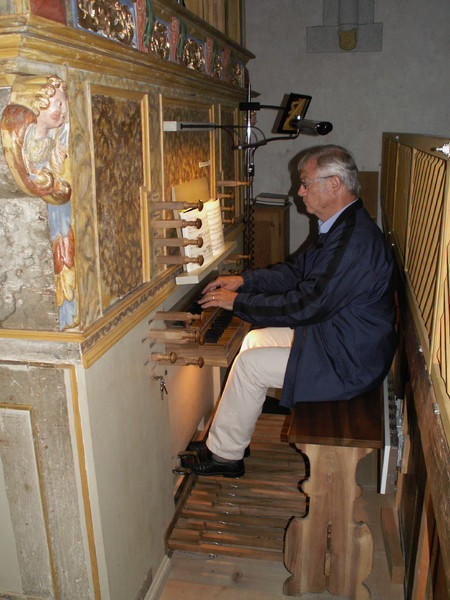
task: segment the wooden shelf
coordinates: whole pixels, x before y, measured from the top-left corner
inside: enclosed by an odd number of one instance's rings
[[[224,252],[196,269],[189,272],[185,272],[176,277],[175,281],[177,285],[199,284],[204,279],[226,258],[233,252],[236,250],[237,245],[235,241],[231,242],[226,242]]]

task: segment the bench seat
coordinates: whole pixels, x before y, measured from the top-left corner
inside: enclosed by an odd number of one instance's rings
[[[293,517],[289,522],[285,532],[284,563],[291,576],[284,582],[283,594],[287,596],[299,596],[305,593],[320,593],[326,590],[332,594],[356,600],[370,600],[370,592],[364,582],[371,573],[373,558],[373,538],[369,525],[362,520],[355,521],[354,514],[364,514],[360,498],[363,492],[356,482],[356,471],[359,461],[368,454],[383,447],[383,406],[382,387],[347,400],[333,402],[299,403],[287,419],[280,438],[289,443],[304,455],[307,468],[306,476],[299,483],[299,489],[307,498],[308,512],[304,518]]]
[[[382,449],[384,440],[383,431],[383,408],[382,387],[375,389],[348,400],[338,401],[315,402],[301,403],[297,404],[292,414],[288,418],[288,426],[282,433],[282,440],[292,444],[302,443]]]

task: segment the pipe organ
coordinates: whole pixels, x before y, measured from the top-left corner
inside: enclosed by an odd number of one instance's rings
[[[239,349],[244,336],[250,329],[249,324],[245,323],[230,312],[219,308],[202,310],[197,301],[200,295],[200,289],[196,286],[173,310],[165,312],[161,311],[155,313],[153,323],[164,323],[164,329],[153,327],[149,330],[148,335],[150,339],[161,341],[165,344],[166,354],[153,355],[153,360],[164,362],[168,361],[174,364],[179,360],[184,361],[192,361],[200,367],[204,365],[223,367],[228,367]]]
[[[173,515],[173,462],[204,418],[211,414],[220,384],[220,372],[211,365],[228,365],[246,329],[242,323],[235,323],[236,334],[217,334],[224,347],[209,338],[213,322],[220,322],[221,315],[196,315],[185,308],[193,277],[201,289],[203,278],[241,252],[245,185],[242,159],[229,132],[243,126],[239,105],[247,96],[246,64],[253,56],[243,47],[238,15],[244,2],[233,0],[226,27],[218,28],[194,12],[199,4],[186,2],[187,8],[174,0],[97,0],[56,0],[52,2],[5,2],[0,8],[0,107],[1,129],[0,160],[0,281],[0,496],[5,517],[0,526],[0,596],[95,599],[143,598],[162,577],[165,565],[164,532]],[[226,252],[214,258],[214,265],[203,264],[204,239],[198,234],[187,240],[182,229],[202,226],[205,203],[212,199],[220,201]],[[174,196],[176,187],[202,178],[208,188],[204,195]],[[206,124],[205,130],[164,131],[164,121],[180,121]],[[190,208],[202,216],[191,219]]]

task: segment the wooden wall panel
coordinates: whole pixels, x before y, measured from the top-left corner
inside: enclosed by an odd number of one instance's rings
[[[47,513],[45,500],[42,496],[39,479],[39,464],[34,445],[36,431],[32,422],[33,416],[31,407],[2,408],[0,419],[2,435],[0,456],[3,467],[5,490],[8,501],[8,513],[4,514],[3,519],[9,513],[13,534],[7,549],[2,547],[2,566],[10,569],[9,573],[4,572],[0,565],[2,582],[8,576],[12,592],[29,594],[41,598],[54,597],[55,592],[52,554],[47,535]],[[12,565],[18,567],[14,571],[14,579],[12,579]],[[2,539],[6,538],[4,527],[2,527]],[[27,494],[21,493],[24,488]]]
[[[437,317],[438,326],[436,358],[441,379],[446,388],[446,392],[450,397],[450,286],[450,244],[447,244],[443,258],[444,265],[442,271],[445,275],[440,289],[441,296],[439,304],[439,311]]]
[[[401,496],[399,515],[407,570],[407,598],[424,598],[413,593],[415,571],[428,560],[430,565],[434,563],[434,558],[426,555],[426,544],[420,544],[420,523],[428,509],[424,500],[424,488],[428,485],[435,521],[435,534],[439,539],[436,547],[442,556],[440,580],[450,589],[450,547],[449,526],[450,472],[449,433],[450,429],[448,379],[449,316],[449,257],[448,211],[449,191],[448,170],[449,162],[440,148],[443,144],[444,138],[404,134],[384,134],[383,147],[383,187],[382,204],[384,220],[388,225],[386,232],[398,262],[400,311],[402,316],[402,336],[400,348],[404,348],[411,389],[406,395],[409,437],[405,446],[399,489]],[[426,597],[441,598],[432,575],[426,583],[429,587]],[[434,531],[434,521],[428,523],[428,531]],[[405,238],[405,249],[399,247],[399,241]],[[406,216],[406,235],[402,233]],[[408,462],[407,446],[411,448]],[[409,156],[413,161],[409,169]],[[407,381],[404,389],[409,389]]]
[[[232,128],[235,127],[234,131],[240,131],[235,128],[239,126],[239,113],[235,110],[221,105],[220,110],[220,120],[221,124],[227,126],[228,130],[220,130],[220,154],[218,172],[224,181],[238,181],[242,179],[242,174],[240,171],[242,166],[237,155],[237,151],[233,150],[233,146],[237,144],[238,140]],[[243,213],[243,208],[244,190],[240,187],[234,188],[220,188],[216,191],[233,196],[229,198],[222,199],[222,206],[233,209],[232,211],[225,211],[223,214],[224,219],[229,220],[241,217]],[[224,223],[226,232],[228,224]],[[240,132],[241,136],[243,135],[243,128]]]
[[[168,132],[164,134],[163,144],[164,194],[164,201],[171,201],[171,190],[172,186],[204,177],[210,182],[213,171],[214,161],[213,151],[211,147],[211,131],[192,131],[186,130],[179,132]],[[175,103],[169,100],[163,100],[163,121],[183,121],[189,123],[206,123],[211,122],[211,105],[201,105],[195,104],[190,106],[185,102]]]
[[[128,96],[122,97],[96,93],[91,96],[94,150],[97,221],[101,278],[102,308],[105,309],[143,283],[140,199],[140,188],[143,184],[142,131],[141,104],[139,100]]]
[[[397,171],[397,154],[398,144],[391,140],[386,140],[383,149],[385,155],[382,173],[382,181],[384,184],[382,188],[382,193],[383,203],[392,222],[393,219],[395,191]]]
[[[234,180],[239,178],[236,172],[235,157],[235,151],[233,150],[234,140],[233,134],[230,134],[222,130],[220,133],[220,166],[219,170],[222,172],[224,180]],[[221,106],[221,124],[230,128],[236,125],[235,120],[235,111]]]
[[[360,198],[362,199],[364,206],[373,220],[377,223],[378,213],[378,171],[360,171],[359,173],[361,189],[360,192]]]
[[[0,556],[8,555],[11,560],[16,554],[21,588],[14,591],[38,598],[91,598],[89,560],[86,554],[81,513],[78,498],[74,460],[69,425],[68,402],[65,382],[64,369],[39,366],[17,366],[13,364],[2,364],[0,370],[0,456],[3,467],[5,486],[15,543],[14,547],[4,547],[4,538],[0,533]]]
[[[405,269],[408,273],[427,332],[431,333],[437,278],[443,204],[443,183],[445,176],[445,161],[421,152],[416,151],[414,159],[414,165],[408,239],[408,250],[405,262]]]
[[[406,249],[406,244],[407,228],[409,205],[409,198],[411,187],[412,148],[404,146],[399,146],[398,153],[398,160],[395,199],[393,210],[393,220],[395,235],[397,239],[398,247],[404,260]]]

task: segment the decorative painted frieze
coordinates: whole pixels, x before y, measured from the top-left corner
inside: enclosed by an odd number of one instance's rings
[[[74,26],[135,48],[142,52],[152,54],[162,59],[181,64],[190,69],[221,79],[239,87],[245,86],[243,65],[233,57],[228,47],[220,48],[217,40],[210,36],[201,39],[187,30],[186,23],[174,16],[167,21],[156,14],[152,0],[73,0],[73,10]]]

